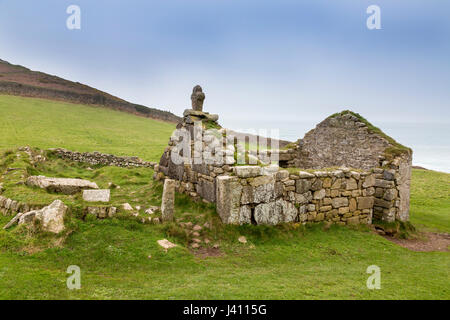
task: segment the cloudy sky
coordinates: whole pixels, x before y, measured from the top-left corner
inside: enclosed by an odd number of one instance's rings
[[[450,123],[450,2],[435,0],[373,0],[369,1],[341,0],[156,0],[152,1],[130,0],[0,0],[0,59],[87,84],[133,102],[164,109],[180,114],[190,105],[190,91],[195,84],[202,85],[207,96],[205,111],[219,114],[225,122],[235,118],[245,118],[254,121],[280,121],[287,118],[294,121],[319,120],[332,113],[349,108],[374,121]],[[81,30],[68,30],[66,26],[67,8],[71,3],[81,7]],[[381,8],[381,30],[368,30],[366,8],[373,3]]]

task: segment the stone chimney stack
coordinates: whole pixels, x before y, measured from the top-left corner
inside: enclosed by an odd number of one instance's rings
[[[182,127],[184,123],[184,125],[190,125],[195,124],[193,123],[197,121],[208,122],[212,122],[215,127],[220,127],[217,122],[219,117],[217,114],[211,114],[203,111],[203,105],[205,98],[205,94],[202,89],[201,85],[197,85],[193,88],[193,92],[191,96],[192,105],[192,109],[186,109],[183,114],[183,118],[182,122],[176,127],[178,128]]]

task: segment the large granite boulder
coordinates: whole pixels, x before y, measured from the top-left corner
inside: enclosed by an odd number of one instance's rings
[[[55,200],[52,204],[39,210],[35,210],[25,213],[20,216],[18,224],[32,224],[35,220],[39,220],[41,222],[42,230],[47,232],[58,233],[64,230],[64,218],[67,212],[68,208],[63,202],[59,200]]]
[[[29,176],[25,183],[29,186],[38,187],[53,192],[67,194],[75,194],[85,189],[98,189],[97,183],[86,180],[81,179],[65,178],[54,178],[42,176]]]

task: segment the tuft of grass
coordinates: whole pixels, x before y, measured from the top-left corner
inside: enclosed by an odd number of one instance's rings
[[[204,130],[215,129],[219,130],[219,129],[223,128],[216,122],[211,120],[203,120],[202,123]]]
[[[397,238],[403,239],[416,238],[417,238],[417,232],[415,227],[409,222],[396,221],[394,222],[387,222],[379,220],[374,220],[373,223],[374,225],[379,227],[383,229],[386,233]]]

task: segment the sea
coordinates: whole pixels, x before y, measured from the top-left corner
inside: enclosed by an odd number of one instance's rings
[[[372,123],[400,143],[413,149],[413,165],[422,167],[432,170],[450,173],[450,123],[410,123],[388,122]],[[221,124],[225,127],[240,132],[256,133],[262,135],[276,137],[277,131],[281,140],[295,141],[303,137],[305,133],[314,128],[318,122],[310,121],[257,121],[250,121],[243,119],[222,119]],[[274,130],[272,135],[270,130]]]

